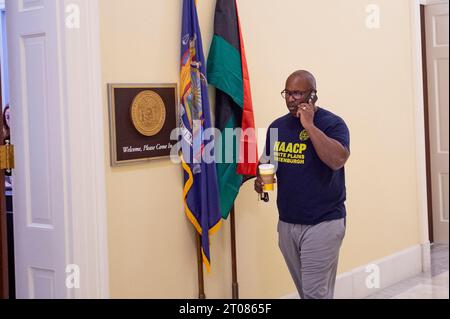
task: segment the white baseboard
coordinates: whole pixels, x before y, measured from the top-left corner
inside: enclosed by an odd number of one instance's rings
[[[422,272],[430,272],[431,270],[431,245],[429,241],[421,245],[422,253]]]
[[[385,257],[354,269],[348,272],[340,274],[336,279],[335,296],[336,299],[359,299],[364,298],[390,286],[421,273],[429,271],[430,267],[430,242],[417,245]],[[378,287],[369,288],[366,282],[369,276],[373,276],[375,267],[379,272],[379,276]],[[299,299],[299,294],[295,292],[282,297],[282,299]]]

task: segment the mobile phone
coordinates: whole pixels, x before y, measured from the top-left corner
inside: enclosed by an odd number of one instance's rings
[[[310,96],[308,100],[309,105],[310,104],[315,104],[318,99],[317,92],[316,90],[312,90],[310,94]]]

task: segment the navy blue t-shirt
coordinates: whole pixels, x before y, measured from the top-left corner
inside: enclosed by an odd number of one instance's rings
[[[270,126],[267,135],[265,154],[270,155],[271,161],[278,167],[276,172],[278,193],[277,204],[281,220],[288,223],[314,225],[324,221],[343,218],[347,215],[344,203],[346,199],[345,176],[344,168],[334,171],[320,160],[306,131],[302,126],[299,119],[288,114],[274,121]],[[345,147],[350,150],[350,144],[349,131],[344,121],[336,115],[322,108],[318,108],[314,117],[314,125],[329,137],[338,141]],[[271,129],[278,129],[278,138],[271,140]]]

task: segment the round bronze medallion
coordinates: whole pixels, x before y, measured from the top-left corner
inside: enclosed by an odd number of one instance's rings
[[[166,111],[164,103],[161,97],[154,91],[147,90],[139,93],[133,100],[131,107],[131,118],[134,126],[138,132],[145,136],[154,136],[161,130],[165,122],[166,115]]]

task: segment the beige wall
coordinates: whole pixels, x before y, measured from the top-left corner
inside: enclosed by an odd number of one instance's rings
[[[251,76],[257,127],[267,127],[273,119],[284,114],[285,109],[279,93],[283,88],[285,79],[293,70],[304,68],[312,71],[318,78],[319,104],[345,118],[351,132],[351,158],[347,166],[348,210],[348,231],[342,250],[339,271],[345,271],[419,243],[418,204],[416,193],[417,178],[416,174],[410,21],[408,0],[379,0],[381,11],[381,29],[371,31],[365,27],[365,6],[371,2],[360,0],[292,0],[280,2],[239,0],[239,6]],[[110,168],[108,147],[106,174],[108,201],[108,221],[111,291],[111,297],[162,298],[195,298],[197,294],[197,275],[193,229],[183,214],[181,168],[166,159],[128,167]],[[178,82],[181,0],[101,0],[101,38],[104,93],[104,122],[107,129],[108,115],[106,84],[113,82],[135,82],[149,83]],[[243,186],[237,201],[238,272],[241,296],[251,298],[277,298],[296,291],[278,250],[276,231],[277,212],[274,197],[270,204],[259,203],[250,183]],[[205,277],[207,297],[228,298],[231,294],[229,223],[225,222],[220,232],[212,238],[212,272]],[[205,49],[209,48],[212,33],[214,1],[199,0],[199,14]]]

